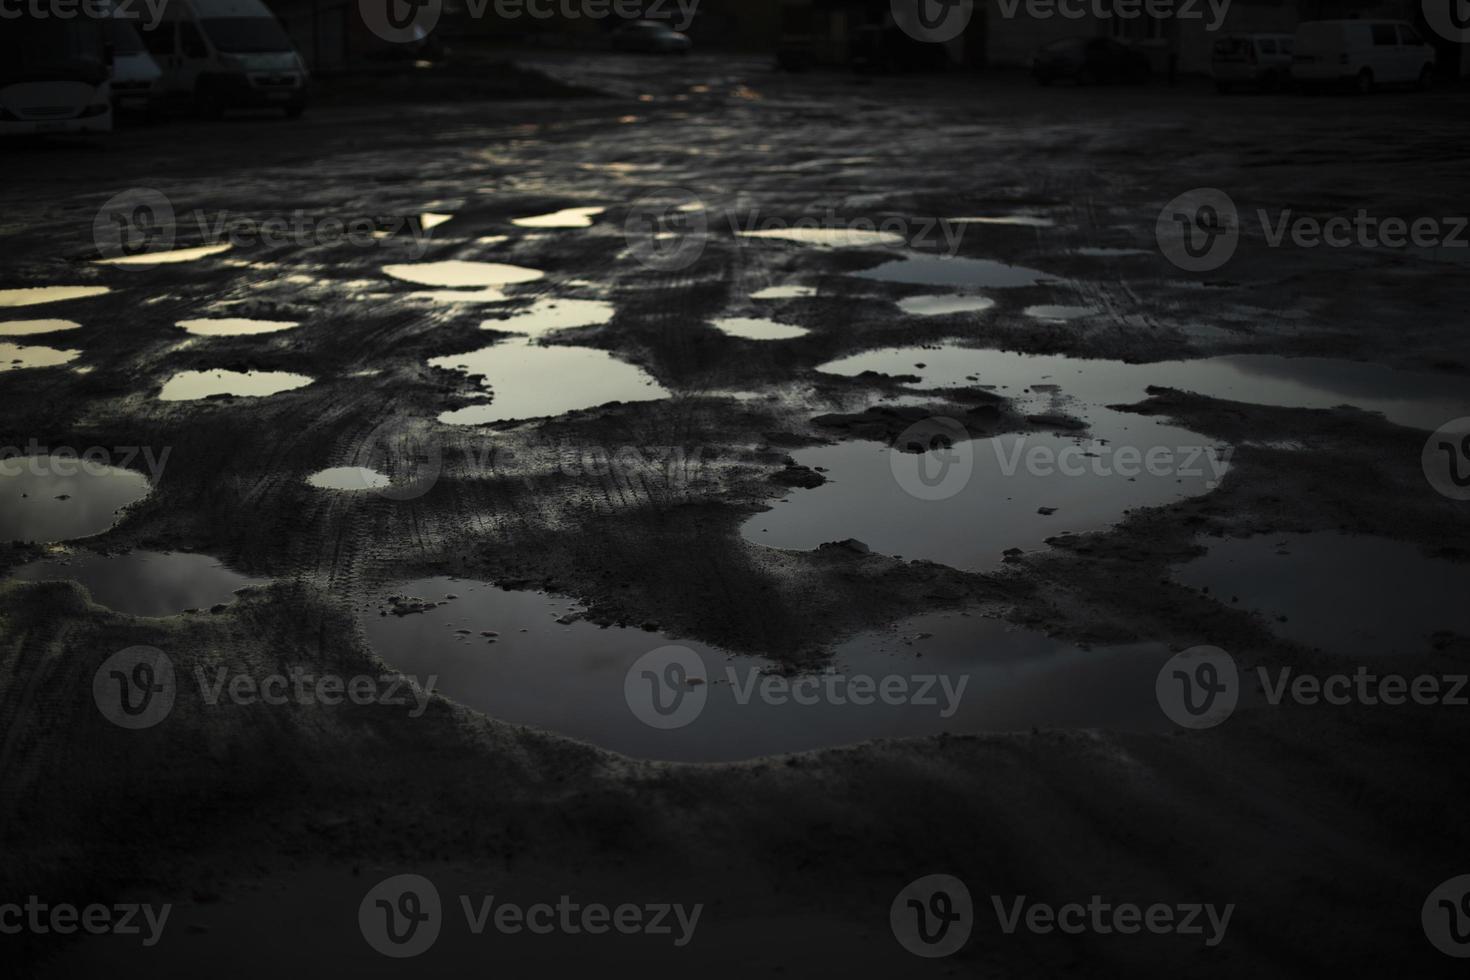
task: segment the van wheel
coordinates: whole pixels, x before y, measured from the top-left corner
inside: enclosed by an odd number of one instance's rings
[[[1421,91],[1429,91],[1433,86],[1433,66],[1427,65],[1422,69],[1417,82],[1417,88]]]
[[[1372,92],[1374,85],[1374,78],[1372,72],[1368,69],[1363,69],[1356,77],[1354,81],[1354,93],[1361,95],[1366,95]]]

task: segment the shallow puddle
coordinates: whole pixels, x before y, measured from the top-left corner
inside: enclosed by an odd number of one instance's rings
[[[1205,556],[1174,568],[1175,579],[1194,588],[1207,588],[1218,601],[1256,611],[1274,633],[1309,647],[1353,657],[1428,653],[1433,647],[1432,633],[1449,630],[1470,637],[1470,566],[1428,557],[1415,545],[1378,537],[1319,532],[1306,534],[1277,534],[1225,539],[1204,538],[1198,542],[1209,549]]]
[[[305,482],[316,488],[337,491],[352,492],[379,489],[388,487],[392,481],[386,475],[365,467],[338,467],[321,470],[310,475]]]
[[[598,300],[568,299],[543,299],[535,302],[529,308],[515,312],[505,318],[484,320],[480,329],[517,333],[537,337],[560,330],[606,324],[614,318],[617,309],[612,303]]]
[[[918,316],[934,316],[984,312],[994,307],[994,300],[980,296],[950,295],[926,295],[910,297],[900,300],[897,305],[905,313]]]
[[[81,324],[74,321],[57,319],[0,322],[0,336],[27,336],[73,330],[80,328]]]
[[[188,371],[176,373],[163,386],[159,396],[161,401],[183,401],[204,399],[224,395],[243,397],[265,397],[311,385],[314,379],[302,375],[284,372],[243,372],[217,370],[213,371]]]
[[[857,229],[789,227],[738,232],[741,237],[768,240],[783,240],[805,245],[835,248],[855,248],[901,246],[907,244],[907,240],[898,233]]]
[[[297,328],[300,324],[295,322],[266,320],[243,318],[217,318],[180,321],[177,325],[192,335],[209,337],[230,336],[248,336],[279,332]]]
[[[87,537],[107,530],[119,520],[118,510],[146,497],[151,488],[149,481],[139,472],[67,456],[29,456],[25,457],[0,457],[0,540],[48,542]]]
[[[1035,227],[1039,228],[1052,227],[1056,224],[1052,219],[1029,215],[1016,214],[1012,215],[971,217],[948,219],[951,224],[975,224],[1005,226]]]
[[[739,317],[714,320],[712,325],[729,336],[745,339],[761,341],[771,341],[791,339],[806,336],[810,331],[804,328],[760,318]]]
[[[117,266],[139,266],[187,263],[226,252],[232,248],[231,243],[225,243],[164,251],[148,252],[97,260],[97,264]]]
[[[474,288],[499,287],[535,281],[544,277],[545,273],[539,270],[504,264],[459,260],[393,265],[385,266],[383,271],[391,277],[420,285],[469,289]]]
[[[785,300],[815,297],[818,293],[817,288],[812,286],[796,285],[769,286],[751,294],[751,300]]]
[[[953,612],[922,615],[839,645],[830,672],[787,678],[761,675],[774,664],[759,657],[735,657],[704,644],[637,629],[603,628],[582,620],[560,623],[574,605],[566,598],[532,592],[506,592],[483,583],[436,577],[404,584],[394,592],[442,603],[423,612],[400,617],[371,606],[359,615],[370,644],[392,668],[423,681],[435,674],[440,694],[503,721],[557,732],[636,758],[682,761],[729,761],[857,743],[871,738],[1088,726],[1156,732],[1170,727],[1155,701],[1155,676],[1170,653],[1158,644],[1086,650],[990,619]],[[645,656],[672,644],[692,652],[687,676],[706,683],[684,687],[691,706],[659,698],[665,711],[677,704],[667,720],[653,707],[654,686],[671,662]],[[686,722],[676,727],[655,728],[641,718]],[[887,682],[893,704],[869,693]],[[811,690],[839,693],[810,698]],[[896,697],[898,684],[911,696]],[[782,699],[778,688],[793,685]]]
[[[885,262],[874,268],[849,274],[862,279],[931,286],[949,286],[959,288],[1005,288],[1026,287],[1054,281],[1056,277],[1037,270],[990,260],[937,256],[919,256]]]
[[[502,290],[492,287],[482,289],[460,290],[451,289],[432,291],[417,291],[409,294],[409,299],[441,304],[482,304],[503,303],[511,298]],[[380,294],[363,298],[378,299],[390,299],[392,294]]]
[[[122,555],[106,556],[88,552],[33,562],[16,569],[11,577],[21,581],[75,580],[89,591],[96,602],[122,613],[139,616],[168,616],[190,609],[206,610],[216,605],[233,601],[236,589],[265,584],[263,580],[253,579],[234,572],[209,555],[134,551]]]
[[[952,347],[939,349],[911,348],[878,350],[848,357],[820,366],[824,372],[852,377],[869,370],[888,375],[919,375],[918,388],[982,385],[1014,390],[1038,383],[1059,384],[1067,394],[1094,404],[1126,404],[1143,400],[1150,385],[1182,389],[1217,398],[1265,405],[1321,409],[1347,404],[1381,413],[1398,424],[1434,431],[1447,420],[1470,414],[1470,394],[1463,378],[1450,374],[1398,371],[1376,364],[1320,358],[1290,358],[1268,355],[1245,355],[1143,364]]]
[[[15,307],[45,304],[93,297],[106,294],[111,291],[109,287],[97,286],[50,286],[13,289],[0,289],[0,307]]]
[[[1062,305],[1043,305],[1028,306],[1024,311],[1024,315],[1036,319],[1053,322],[1062,322],[1097,315],[1102,311],[1094,307]]]
[[[454,214],[448,213],[425,212],[419,215],[420,227],[422,231],[427,232],[454,219]]]
[[[82,352],[75,350],[64,350],[41,346],[24,346],[8,343],[0,343],[0,372],[19,369],[51,367],[67,364],[79,357]]]
[[[502,421],[552,417],[616,402],[660,401],[671,394],[644,371],[599,349],[565,346],[540,346],[527,342],[507,342],[464,354],[452,355],[429,360],[430,366],[482,377],[482,383],[493,395],[493,400],[442,414],[439,421],[456,425],[479,425]]]
[[[606,211],[606,207],[582,207],[564,209],[552,213],[514,219],[513,224],[524,228],[547,229],[587,228],[592,226],[593,219]]]
[[[1152,254],[1149,250],[1127,247],[1107,247],[1088,246],[1075,249],[1075,254],[1086,257],[1127,257]]]

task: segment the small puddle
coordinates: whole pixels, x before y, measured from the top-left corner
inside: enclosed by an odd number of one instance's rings
[[[1054,227],[1055,223],[1052,219],[1030,215],[1014,214],[1013,215],[968,217],[949,219],[951,224],[975,224],[1005,226],[1014,226],[1044,228]]]
[[[297,328],[300,324],[295,322],[266,320],[243,318],[218,318],[180,321],[177,325],[192,335],[209,337],[230,336],[247,336],[274,333]]]
[[[311,385],[314,379],[303,375],[284,372],[240,372],[224,370],[209,371],[187,371],[176,373],[163,386],[158,399],[169,402],[206,399],[224,395],[243,397],[265,397]]]
[[[497,288],[489,287],[484,289],[472,290],[457,290],[417,291],[409,294],[409,298],[439,304],[484,304],[503,303],[510,299],[505,292]],[[379,294],[368,298],[391,298],[391,294]]]
[[[1088,246],[1075,249],[1075,254],[1086,257],[1126,257],[1152,254],[1149,250],[1127,247],[1105,247]]]
[[[440,603],[421,613],[400,616],[368,608],[359,617],[372,648],[395,669],[422,681],[437,674],[437,690],[448,698],[500,720],[564,734],[635,758],[696,762],[729,761],[857,743],[872,738],[1083,727],[1160,731],[1170,727],[1155,701],[1155,677],[1170,652],[1155,643],[1087,650],[994,620],[955,612],[925,614],[849,640],[838,647],[829,672],[784,678],[761,675],[776,666],[764,658],[734,656],[701,643],[631,628],[601,628],[575,617],[570,599],[541,593],[503,591],[484,583],[435,577],[402,585],[396,593]],[[703,677],[703,705],[683,727],[655,728],[641,720],[633,705],[651,717],[644,670],[659,667],[639,659],[672,644],[696,653],[690,677]],[[934,703],[918,704],[913,697],[857,705],[865,678],[881,683],[891,677],[913,694],[926,685]],[[805,676],[807,687],[795,691],[814,704],[761,696],[760,685],[795,683]],[[813,686],[844,692],[851,681],[855,698],[806,697]]]
[[[791,339],[805,336],[811,332],[801,327],[778,323],[767,319],[741,317],[713,320],[713,326],[729,336],[758,341],[773,341]]]
[[[810,246],[834,248],[858,248],[900,246],[908,244],[905,237],[896,233],[858,229],[789,227],[738,232],[741,237],[768,240],[788,241]]]
[[[45,304],[93,297],[106,294],[111,291],[109,287],[95,286],[51,286],[47,287],[31,287],[15,289],[0,289],[0,307],[15,307]]]
[[[69,363],[79,357],[82,352],[75,350],[64,350],[41,346],[24,346],[8,343],[0,343],[0,372],[18,369],[53,367]]]
[[[336,491],[352,492],[387,488],[391,482],[386,475],[366,467],[336,467],[322,470],[308,476],[306,482],[315,488]]]
[[[1024,311],[1024,315],[1036,319],[1053,322],[1065,322],[1070,320],[1083,318],[1100,314],[1101,310],[1093,307],[1062,305],[1043,305],[1028,306]]]
[[[385,275],[419,285],[456,288],[493,288],[530,282],[544,278],[545,273],[539,270],[504,264],[459,260],[384,266]]]
[[[0,541],[52,542],[85,537],[105,531],[117,522],[119,510],[144,498],[152,489],[146,477],[133,471],[73,457],[55,456],[31,456],[23,457],[0,457]]]
[[[0,336],[26,336],[67,331],[80,328],[81,324],[74,321],[57,319],[0,322]]]
[[[97,260],[97,264],[116,266],[136,266],[186,263],[226,252],[232,248],[231,243],[225,243],[164,251],[148,252]]]
[[[888,261],[874,268],[849,274],[858,278],[908,284],[970,288],[1004,288],[1027,287],[1055,281],[1056,277],[1038,270],[1003,263],[991,260],[936,256],[922,256]]]
[[[465,354],[451,355],[430,360],[430,366],[482,377],[482,385],[493,393],[493,400],[442,414],[438,419],[448,425],[479,425],[503,421],[552,417],[617,402],[637,402],[667,399],[671,394],[642,369],[618,359],[601,349],[567,346],[540,346],[525,342],[507,342]]]
[[[767,287],[751,294],[751,300],[785,300],[816,297],[818,293],[817,287],[801,285],[784,285]]]
[[[569,208],[546,214],[515,219],[512,223],[519,227],[541,229],[587,228],[592,226],[593,219],[606,211],[606,207],[584,207],[580,208]]]
[[[1207,588],[1218,601],[1257,612],[1276,635],[1338,655],[1357,657],[1429,653],[1433,647],[1432,633],[1449,630],[1470,637],[1470,566],[1428,557],[1415,545],[1379,537],[1317,532],[1260,535],[1248,538],[1200,539],[1209,552],[1203,557],[1175,567],[1175,579],[1197,589]]]
[[[611,321],[617,312],[613,303],[597,300],[567,299],[543,299],[535,302],[527,309],[515,312],[505,318],[484,320],[480,329],[518,333],[536,337],[564,329],[602,325]]]
[[[420,228],[423,232],[427,232],[452,220],[456,215],[449,213],[426,212],[419,215]]]
[[[979,384],[1018,389],[1043,381],[1060,385],[1067,394],[1093,404],[1127,404],[1145,399],[1148,386],[1163,386],[1196,392],[1210,397],[1271,406],[1323,409],[1347,404],[1382,413],[1394,423],[1433,431],[1450,419],[1470,415],[1470,394],[1463,378],[1451,374],[1399,371],[1377,364],[1320,358],[1291,358],[1269,355],[1246,355],[1141,364],[949,346],[935,350],[918,347],[872,351],[821,365],[820,371],[847,376],[873,371],[890,375],[919,375],[921,389]]]
[[[905,313],[918,316],[933,316],[984,312],[994,307],[994,300],[980,296],[950,295],[926,295],[909,297],[899,301],[897,305]]]
[[[238,589],[265,584],[265,580],[252,579],[234,572],[209,555],[134,551],[122,555],[106,556],[84,551],[67,557],[38,560],[16,569],[10,577],[22,581],[71,580],[84,586],[98,603],[125,614],[152,617],[173,615],[190,609],[201,610],[232,601]]]

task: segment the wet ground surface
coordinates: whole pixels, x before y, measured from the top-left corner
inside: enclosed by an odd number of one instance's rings
[[[891,893],[922,872],[949,867],[980,891],[1192,893],[1242,902],[1239,946],[1202,964],[1193,947],[986,936],[950,965],[969,973],[1113,975],[1166,961],[1210,974],[1292,975],[1420,944],[1417,904],[1468,845],[1458,822],[1428,844],[1418,822],[1425,806],[1444,807],[1446,751],[1467,734],[1454,713],[1244,709],[1218,732],[1163,734],[1153,680],[1170,652],[1208,643],[1254,665],[1329,669],[1374,652],[1344,637],[1413,638],[1395,670],[1454,672],[1468,651],[1462,620],[1428,612],[1455,590],[1386,590],[1330,567],[1385,566],[1401,582],[1457,577],[1470,555],[1464,505],[1434,492],[1420,465],[1428,431],[1470,411],[1469,283],[1453,250],[1274,249],[1252,228],[1224,269],[1190,274],[1154,247],[1158,209],[1191,187],[1222,186],[1245,209],[1438,215],[1462,196],[1465,94],[1385,94],[1357,103],[1286,96],[1221,100],[1202,90],[1035,90],[1016,81],[780,75],[756,60],[697,57],[671,62],[539,55],[525,62],[608,97],[527,103],[325,108],[298,121],[234,120],[119,132],[105,150],[29,146],[0,161],[0,305],[20,346],[76,350],[71,359],[0,350],[0,446],[101,449],[136,476],[128,493],[0,474],[6,507],[0,570],[33,579],[47,542],[73,540],[72,578],[88,563],[132,562],[129,588],[159,595],[98,610],[61,585],[4,584],[6,772],[34,805],[95,822],[100,791],[47,785],[47,770],[84,761],[151,787],[108,819],[145,813],[166,828],[149,851],[102,861],[116,886],[227,891],[289,853],[336,868],[467,857],[589,875],[676,854],[722,892],[819,921],[886,923]],[[385,707],[314,721],[184,705],[152,735],[116,750],[91,701],[90,677],[105,655],[138,643],[163,648],[182,665],[437,673],[442,698],[416,727]],[[708,668],[789,679],[919,671],[972,677],[961,712],[740,707],[729,683],[709,683],[710,712],[672,736],[638,720],[623,681],[638,659],[673,644],[699,652]],[[99,206],[130,187],[163,192],[177,217],[171,251],[105,265],[92,233]],[[288,216],[297,209],[317,218],[372,217],[387,235],[209,247],[207,218]],[[1229,451],[1221,472],[1097,475],[1093,462],[1121,446]],[[41,844],[67,829],[13,823],[8,843],[32,854],[12,875],[23,883],[72,881],[94,852]],[[692,262],[663,261],[688,238],[640,240],[648,210],[688,214],[691,194],[708,220]],[[1000,465],[1018,445],[1073,457],[1087,472],[1064,479]],[[956,495],[927,500],[940,457],[962,450],[978,465]],[[841,751],[706,769],[620,759],[735,760],[898,737]],[[77,721],[77,741],[51,747],[33,738],[36,706]],[[443,592],[460,598],[416,613],[379,615],[389,594]],[[159,812],[171,804],[229,829],[206,841]],[[180,592],[167,553],[221,564]],[[938,417],[962,426],[944,441],[910,427]],[[179,852],[199,859],[177,872],[137,870]],[[44,318],[80,324],[54,336],[14,325]],[[1259,548],[1305,535],[1275,567]],[[1301,908],[1321,908],[1311,943],[1301,942]],[[792,229],[801,219],[844,226],[839,236]],[[275,584],[237,599],[232,576]],[[169,453],[154,473],[128,447]],[[860,943],[826,965],[863,966]],[[190,763],[146,776],[175,749]]]

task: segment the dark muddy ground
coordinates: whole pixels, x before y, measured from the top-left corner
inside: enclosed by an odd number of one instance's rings
[[[441,697],[411,720],[400,707],[209,707],[182,699],[158,728],[125,733],[97,714],[91,676],[112,652],[140,644],[166,650],[177,668],[377,673],[391,657],[366,645],[355,616],[403,580],[447,574],[570,595],[595,623],[634,627],[812,670],[844,639],[929,609],[968,609],[1083,642],[1222,646],[1245,668],[1356,669],[1277,633],[1238,603],[1177,584],[1169,571],[1213,537],[1326,530],[1385,536],[1463,565],[1470,557],[1465,505],[1433,492],[1420,466],[1426,433],[1353,409],[1272,408],[1159,388],[1128,408],[1235,447],[1221,487],[973,572],[846,547],[778,552],[741,537],[745,520],[821,476],[790,466],[789,454],[848,434],[888,441],[926,415],[963,416],[975,437],[1065,427],[975,387],[915,395],[900,378],[820,374],[816,366],[866,349],[940,343],[1143,362],[1245,353],[1334,357],[1470,380],[1465,249],[1272,248],[1252,223],[1224,269],[1189,274],[1160,255],[1153,226],[1165,201],[1197,186],[1225,188],[1244,212],[1447,216],[1465,212],[1465,93],[1220,98],[1201,87],[1038,91],[1019,81],[779,75],[758,61],[698,56],[671,62],[539,55],[521,63],[600,96],[451,104],[325,105],[299,120],[182,121],[119,132],[103,146],[8,147],[0,167],[1,286],[106,285],[107,295],[5,311],[4,320],[65,316],[82,327],[30,341],[82,352],[72,364],[0,375],[0,446],[168,448],[155,489],[84,549],[202,552],[268,584],[215,611],[139,620],[101,608],[71,584],[0,584],[0,770],[5,780],[3,893],[76,901],[174,901],[172,943],[4,937],[40,975],[199,975],[328,969],[358,974],[618,964],[730,974],[1302,975],[1341,966],[1445,976],[1451,963],[1425,940],[1419,909],[1431,888],[1470,869],[1461,769],[1467,709],[1248,705],[1218,729],[1160,735],[1085,730],[902,739],[723,766],[641,762],[473,713]],[[499,339],[480,327],[502,307],[428,301],[382,267],[455,258],[545,270],[510,296],[608,301],[616,316],[556,336],[636,365],[671,394],[521,423],[451,427],[437,419],[482,397],[474,378],[427,364]],[[706,903],[693,943],[446,937],[420,960],[385,960],[363,943],[353,913],[367,887],[396,872],[424,873],[450,894]],[[790,220],[831,211],[837,221],[902,219],[912,249],[944,251],[935,220],[1025,212],[1052,226],[964,225],[957,254],[1044,270],[1046,284],[983,291],[997,305],[973,319],[903,316],[892,301],[941,290],[847,276],[892,258],[892,251],[741,239],[725,218]],[[173,204],[180,247],[206,239],[192,215],[362,217],[450,215],[415,249],[413,226],[364,246],[246,243],[194,262],[138,268],[97,264],[97,209],[130,187],[158,190]],[[988,896],[1083,902],[1096,893],[1120,901],[1236,903],[1229,937],[1004,934]],[[977,898],[975,935],[956,957],[925,962],[895,944],[887,911],[900,887],[930,872],[959,876]],[[658,270],[630,255],[625,228],[639,202],[678,203],[692,192],[714,215],[702,253],[688,268]],[[314,383],[261,400],[161,401],[158,392],[179,371],[297,372]],[[325,494],[304,482],[314,471],[352,464],[418,483],[409,498]],[[1425,652],[1367,664],[1409,675],[1463,672],[1470,639],[1443,632]],[[189,338],[174,323],[211,315],[298,322],[298,329],[257,336]],[[723,335],[710,320],[765,315],[811,332],[774,344]],[[565,465],[566,452],[630,448],[652,464],[602,473]],[[579,207],[607,208],[586,228],[526,229],[514,219]],[[1095,308],[1085,320],[1040,320],[1023,312],[1037,304]],[[816,296],[755,302],[750,293],[796,283]],[[8,569],[45,550],[17,543],[0,552]],[[881,395],[909,395],[904,412],[866,413]]]

